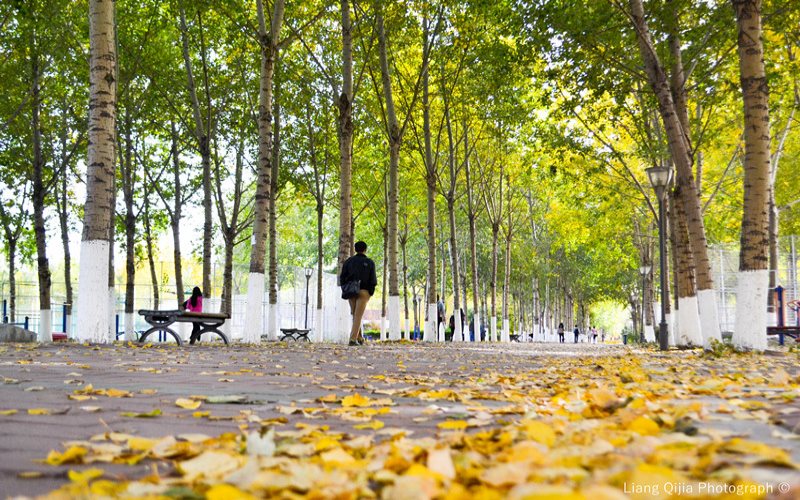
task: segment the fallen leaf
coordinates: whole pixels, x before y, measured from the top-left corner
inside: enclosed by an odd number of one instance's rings
[[[197,401],[189,399],[184,398],[180,398],[175,401],[176,406],[181,408],[194,410],[200,407],[202,401]]]
[[[134,418],[152,418],[160,416],[163,412],[157,408],[149,412],[140,413],[132,412],[123,412],[119,414],[122,416]]]

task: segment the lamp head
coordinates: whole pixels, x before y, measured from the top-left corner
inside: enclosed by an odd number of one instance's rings
[[[647,265],[643,265],[639,267],[639,270],[640,274],[645,275],[649,273],[651,269],[651,266]]]
[[[669,167],[662,167],[659,166],[646,169],[647,176],[658,198],[662,199],[673,177],[673,169]]]
[[[310,268],[306,268],[304,271],[307,278],[309,278],[312,276],[313,272],[314,271]]]

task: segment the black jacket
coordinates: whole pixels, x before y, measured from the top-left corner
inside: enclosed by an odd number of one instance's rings
[[[371,296],[373,295],[377,284],[377,280],[375,267],[375,263],[364,254],[356,254],[345,261],[339,280],[340,284],[355,280],[360,280],[361,284],[361,289],[367,290]]]

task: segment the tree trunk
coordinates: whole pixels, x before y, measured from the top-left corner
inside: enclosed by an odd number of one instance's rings
[[[124,120],[125,124],[124,138],[125,150],[121,162],[122,191],[125,205],[126,276],[124,320],[125,339],[131,341],[136,340],[134,326],[135,270],[136,216],[134,209],[135,178],[133,160],[133,149],[130,110],[126,110]]]
[[[31,51],[32,100],[31,129],[33,140],[33,191],[34,229],[37,257],[39,308],[40,319],[38,333],[39,342],[52,342],[52,334],[50,296],[51,288],[51,275],[46,250],[46,230],[44,216],[46,190],[44,175],[45,162],[42,154],[41,141],[41,129],[39,116],[41,109],[41,99],[39,83],[40,74],[38,53],[35,44],[35,35],[32,35],[33,41]]]
[[[153,247],[153,237],[150,217],[150,210],[149,191],[147,188],[147,183],[145,183],[145,188],[143,206],[144,217],[143,218],[145,242],[152,289],[153,301],[152,306],[154,310],[158,310],[160,301],[159,284],[159,279],[156,270]]]
[[[511,271],[511,244],[513,236],[510,231],[506,238],[505,253],[505,269],[504,276],[502,312],[503,316],[502,335],[501,341],[505,342],[510,342],[510,336],[509,294]]]
[[[497,287],[498,250],[499,223],[492,224],[492,266],[490,282],[491,305],[490,316],[490,337],[492,341],[497,341],[497,313],[496,309]]]
[[[467,202],[467,213],[469,225],[470,257],[470,263],[472,287],[473,294],[472,298],[473,308],[473,337],[476,342],[480,341],[480,325],[481,321],[479,305],[478,271],[477,262],[477,237],[476,224],[477,212],[473,197],[473,185],[471,179],[471,175],[469,158],[468,131],[465,119],[464,128],[465,158],[464,162]]]
[[[259,28],[260,52],[261,56],[258,125],[258,164],[254,210],[254,220],[249,270],[247,304],[245,316],[243,341],[250,343],[259,343],[263,325],[263,294],[265,282],[265,258],[272,186],[272,96],[274,68],[278,50],[279,35],[284,13],[284,0],[275,0],[270,31],[267,31],[262,0],[256,0]],[[271,330],[268,334],[270,340],[276,340]]]
[[[437,337],[437,302],[436,298],[437,282],[437,267],[436,230],[436,166],[434,162],[431,141],[430,100],[429,83],[429,75],[427,71],[423,75],[422,99],[424,147],[426,174],[427,228],[427,240],[428,252],[426,312],[426,321],[423,338],[427,341],[435,341]],[[424,44],[428,43],[429,32],[424,30]]]
[[[211,251],[212,229],[211,194],[211,149],[210,124],[208,119],[204,120],[202,115],[195,85],[189,49],[188,28],[186,22],[185,12],[181,7],[180,14],[180,26],[183,56],[187,77],[187,88],[190,95],[195,125],[194,134],[202,163],[203,209],[204,214],[203,237],[202,289],[204,298],[210,297],[211,291]],[[205,48],[204,45],[201,49],[201,56],[204,63],[203,71],[205,72]],[[198,16],[200,21],[201,39],[202,41],[202,19],[198,10]],[[206,88],[206,94],[210,90]]]
[[[272,150],[270,202],[269,215],[269,243],[268,266],[269,281],[268,285],[269,291],[269,313],[268,332],[269,338],[278,338],[280,323],[278,302],[279,282],[277,256],[277,207],[278,185],[280,165],[280,108],[277,100],[278,86],[275,85],[275,98],[273,102],[274,114],[273,141]]]
[[[64,274],[66,298],[65,299],[64,309],[66,329],[65,334],[70,335],[73,300],[73,289],[71,279],[71,254],[69,242],[69,221],[67,189],[67,178],[66,161],[62,156],[62,164],[65,168],[60,180],[60,187],[56,195],[62,246],[64,254]],[[66,150],[66,137],[62,137],[62,152]]]
[[[762,53],[761,0],[731,0],[737,18],[740,78],[743,97],[745,150],[744,169],[744,197],[737,297],[736,326],[732,341],[737,348],[763,350],[767,347],[766,331],[767,319],[766,313],[769,273],[768,268],[770,177],[771,172],[768,86]]]
[[[387,52],[387,44],[383,16],[379,11],[376,22],[378,34],[379,55],[381,71],[381,78],[386,109],[387,131],[389,146],[389,175],[387,207],[387,250],[388,262],[384,267],[388,267],[388,304],[389,340],[400,340],[400,317],[398,255],[397,249],[399,220],[398,216],[399,194],[399,157],[402,140],[402,136],[395,109],[392,91]],[[385,288],[383,295],[387,295]]]
[[[183,201],[181,198],[181,172],[179,159],[178,138],[178,133],[173,121],[171,124],[171,154],[173,166],[173,180],[175,188],[175,193],[174,204],[172,212],[171,224],[173,237],[173,254],[176,288],[176,293],[177,301],[176,308],[180,308],[185,301],[182,271],[180,236],[180,226],[182,215],[182,209]]]
[[[404,315],[405,320],[404,322],[405,338],[406,340],[410,339],[409,311],[408,294],[408,271],[406,249],[408,233],[407,219],[404,223],[404,229],[400,239],[401,252],[402,258],[403,295]]]
[[[16,239],[8,239],[8,253],[9,277],[9,306],[10,322],[16,322],[16,251],[17,243]]]
[[[455,201],[457,182],[456,156],[450,112],[450,100],[447,90],[443,84],[442,92],[444,104],[445,123],[448,137],[448,157],[449,179],[449,188],[445,195],[448,212],[450,259],[453,284],[453,308],[454,326],[452,336],[452,341],[463,341],[462,334],[462,323],[460,319],[461,306],[460,301],[460,281],[456,234]]]
[[[664,69],[659,61],[645,17],[642,0],[630,0],[631,13],[641,54],[650,85],[657,99],[660,113],[667,136],[671,156],[677,170],[677,184],[681,190],[681,198],[678,202],[683,203],[690,240],[690,245],[695,263],[697,287],[702,315],[701,320],[704,331],[701,335],[708,341],[720,338],[719,325],[706,239],[701,207],[692,170],[692,154],[688,138],[681,121],[681,113],[675,103]]]
[[[338,132],[340,160],[340,180],[339,199],[340,203],[339,226],[339,241],[337,271],[337,275],[341,275],[341,270],[345,260],[351,256],[353,244],[352,223],[352,204],[351,183],[353,128],[352,115],[353,93],[353,71],[352,38],[349,0],[340,0],[342,32],[342,68],[343,80],[341,93],[336,102],[339,114],[338,121]]]
[[[77,322],[80,326],[77,335],[78,340],[101,342],[105,340],[109,327],[107,292],[109,250],[111,246],[109,230],[114,208],[112,204],[115,154],[116,112],[116,67],[114,5],[114,0],[89,0],[90,36],[90,87],[87,171],[85,176],[87,193],[84,208],[84,225],[82,235],[78,289]]]

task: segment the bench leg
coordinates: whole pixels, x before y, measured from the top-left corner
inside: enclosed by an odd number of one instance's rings
[[[180,337],[176,332],[169,328],[165,326],[157,326],[151,328],[143,333],[140,337],[138,341],[140,343],[144,343],[148,336],[154,332],[158,332],[169,333],[176,341],[178,346],[183,346],[182,341]]]
[[[201,323],[201,330],[198,335],[198,341],[204,333],[214,333],[221,337],[223,341],[226,345],[230,344],[229,340],[225,334],[219,330],[218,330],[217,326],[222,326],[220,325],[210,325]]]
[[[782,346],[784,345],[784,341],[785,341],[783,333],[779,333],[779,345]]]

